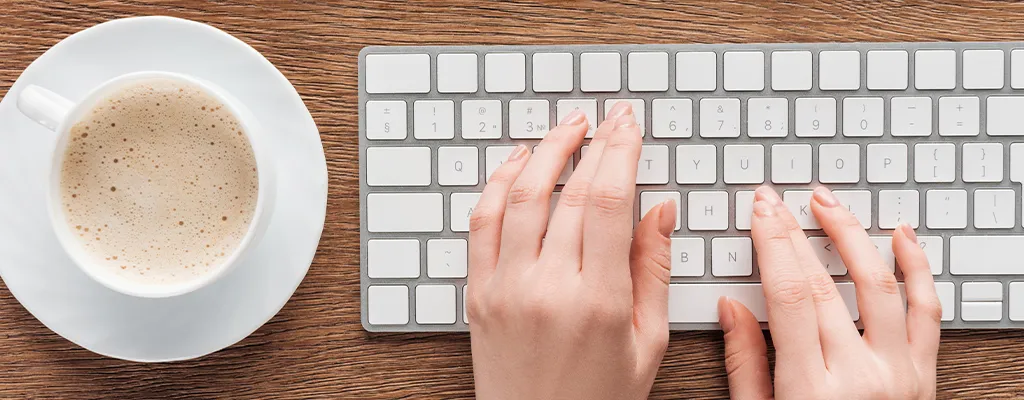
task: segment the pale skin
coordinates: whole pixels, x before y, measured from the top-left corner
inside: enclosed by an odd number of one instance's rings
[[[668,286],[670,278],[670,238],[676,223],[676,204],[671,200],[653,207],[634,228],[635,179],[641,146],[640,132],[628,103],[615,104],[565,186],[549,220],[549,202],[558,177],[570,155],[583,144],[588,125],[582,113],[572,113],[549,132],[533,154],[521,145],[492,175],[471,218],[467,309],[470,325],[476,392],[479,399],[646,399],[668,344]],[[935,397],[935,369],[941,311],[927,260],[911,228],[902,225],[893,232],[893,251],[906,281],[907,307],[905,311],[896,280],[856,218],[824,188],[816,188],[810,206],[819,223],[834,242],[855,284],[863,336],[859,333],[833,281],[817,259],[803,231],[772,189],[764,186],[756,191],[751,233],[768,309],[768,324],[776,351],[774,382],[769,371],[764,334],[752,313],[738,301],[722,297],[717,306],[725,337],[725,365],[733,399],[926,399]]]

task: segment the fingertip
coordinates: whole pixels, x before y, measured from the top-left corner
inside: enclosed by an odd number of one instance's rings
[[[775,207],[766,201],[762,200],[757,200],[753,205],[753,213],[755,217],[767,218],[771,218],[777,216]]]
[[[900,223],[897,229],[904,238],[908,240],[913,244],[917,245],[918,239],[915,231],[910,225],[905,223]]]
[[[659,207],[659,223],[658,227],[659,231],[664,237],[669,238],[674,230],[675,230],[677,217],[676,214],[676,203],[674,199],[670,199],[663,202]]]
[[[730,302],[732,301],[726,296],[723,296],[719,298],[717,306],[719,318],[719,323],[724,333],[727,334],[735,329],[735,314],[734,309]]]

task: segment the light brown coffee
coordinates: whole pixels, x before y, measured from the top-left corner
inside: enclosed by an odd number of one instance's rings
[[[235,251],[248,229],[254,213],[259,188],[254,154],[240,124],[224,105],[201,88],[192,84],[168,79],[152,79],[131,84],[102,99],[72,127],[62,166],[61,198],[69,228],[99,265],[140,284],[169,284],[187,282],[216,268]]]

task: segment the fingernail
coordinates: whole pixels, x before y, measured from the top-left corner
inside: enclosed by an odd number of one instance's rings
[[[813,190],[813,196],[816,201],[823,206],[831,208],[839,205],[839,201],[832,192],[823,186],[819,186]]]
[[[626,115],[619,117],[615,120],[616,129],[628,129],[637,126],[635,118],[631,113],[630,115]]]
[[[916,233],[910,225],[905,223],[901,223],[899,227],[904,234],[906,236],[915,243],[919,242],[918,241]]]
[[[509,156],[508,161],[517,161],[521,159],[526,155],[527,151],[527,147],[524,145],[518,145],[512,152]]]
[[[579,110],[575,110],[569,114],[560,121],[558,125],[577,125],[585,121],[585,114]]]
[[[755,201],[763,201],[768,203],[769,205],[773,206],[782,205],[782,200],[774,190],[766,186],[762,186],[755,190]]]
[[[676,213],[676,203],[674,199],[669,199],[661,203],[659,214],[659,232],[667,238],[670,237],[675,228],[675,223],[677,218]]]
[[[735,326],[735,313],[730,298],[726,296],[719,297],[718,305],[719,321],[723,331],[726,334],[733,330]]]
[[[774,206],[765,201],[756,201],[753,206],[753,211],[755,215],[762,217],[772,217],[776,215],[775,208]]]
[[[615,120],[622,116],[627,115],[632,115],[633,113],[630,103],[622,101],[617,102],[607,114],[607,120]]]

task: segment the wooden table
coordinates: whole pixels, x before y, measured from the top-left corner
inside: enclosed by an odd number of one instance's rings
[[[665,43],[726,43],[856,41],[1024,41],[1024,4],[978,0],[882,2],[844,0],[817,6],[793,2],[702,1],[698,7],[633,1],[581,2],[574,6],[535,1],[481,2],[415,2],[362,0],[320,4],[268,0],[258,6],[199,1],[99,1],[91,2],[2,0],[0,11],[0,93],[4,93],[29,63],[62,38],[95,24],[120,17],[163,14],[205,22],[235,35],[259,50],[291,80],[305,101],[319,127],[329,163],[330,183],[327,221],[319,251],[306,279],[279,315],[248,338],[230,348],[194,361],[154,365],[135,364],[96,356],[57,336],[32,317],[6,290],[0,290],[0,398],[392,398],[472,398],[473,386],[469,340],[466,334],[369,335],[360,328],[356,74],[357,53],[365,45],[470,44]],[[939,398],[993,398],[1024,397],[1020,373],[1024,371],[1024,331],[944,331],[938,371]],[[720,332],[674,332],[651,398],[725,398],[727,394]]]

